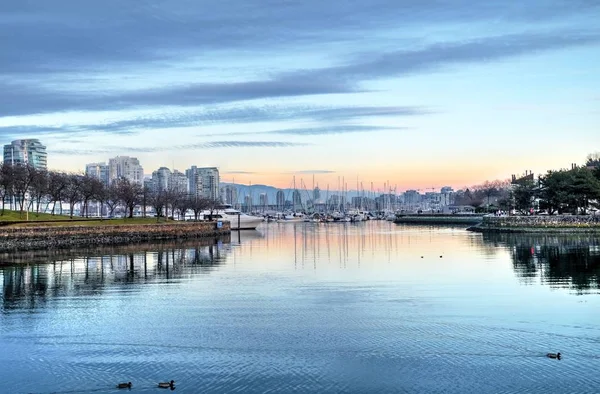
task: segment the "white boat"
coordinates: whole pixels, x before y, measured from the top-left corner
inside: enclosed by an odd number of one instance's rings
[[[243,230],[256,229],[258,225],[264,221],[262,217],[251,216],[243,213],[241,211],[231,208],[226,208],[213,211],[212,216],[210,211],[205,211],[201,214],[205,217],[203,218],[206,219],[212,218],[212,220],[217,220],[221,219],[230,222],[230,228],[233,230]]]
[[[277,220],[277,222],[282,223],[304,222],[307,217],[304,215],[300,213],[296,213],[292,214],[284,214],[278,215]]]

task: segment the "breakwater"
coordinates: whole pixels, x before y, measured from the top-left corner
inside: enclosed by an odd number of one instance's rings
[[[398,224],[463,224],[468,225],[480,223],[483,219],[482,215],[471,214],[467,215],[455,214],[410,214],[405,215],[397,215],[394,222]]]
[[[586,233],[600,233],[600,215],[541,215],[539,216],[518,216],[496,217],[484,217],[482,222],[478,225],[469,228],[470,231],[482,232],[531,233],[542,233],[546,232],[569,233],[575,232]]]
[[[10,227],[0,228],[0,252],[20,250],[53,249],[59,249],[89,247],[95,247],[101,245],[121,245],[163,240],[181,240],[216,236],[230,234],[230,222],[183,222],[179,223],[167,223],[93,226],[77,226],[77,225],[49,227]]]

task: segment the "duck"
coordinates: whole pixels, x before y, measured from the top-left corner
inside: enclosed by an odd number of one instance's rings
[[[174,386],[175,381],[173,380],[169,381],[171,382],[162,382],[158,383],[158,387],[161,388],[173,388]]]
[[[128,383],[119,383],[117,384],[117,388],[122,389],[126,388],[130,388],[132,387],[132,383],[130,382],[126,382]]]
[[[552,359],[556,359],[560,360],[561,358],[561,353],[559,352],[557,353],[549,353],[546,355],[547,357]]]

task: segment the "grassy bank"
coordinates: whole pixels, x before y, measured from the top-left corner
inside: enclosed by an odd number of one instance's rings
[[[54,215],[43,213],[38,214],[30,212],[28,216],[23,212],[5,210],[4,215],[0,215],[0,225],[4,227],[50,227],[73,226],[103,226],[126,225],[145,224],[168,223],[174,223],[174,221],[163,218],[158,219],[149,217],[145,218],[138,217],[134,218],[106,219],[75,217],[71,218],[65,215]]]

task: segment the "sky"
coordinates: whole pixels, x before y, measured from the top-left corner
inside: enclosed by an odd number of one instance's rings
[[[399,191],[414,188],[425,190],[448,185],[459,188],[530,171],[540,173],[584,162],[587,155],[600,149],[600,2],[596,0],[471,1],[463,0],[382,0],[325,2],[321,0],[224,0],[219,2],[196,0],[102,0],[3,0],[0,4],[0,144],[19,138],[38,138],[47,146],[49,168],[81,172],[86,164],[123,154],[138,157],[147,175],[162,165],[183,170],[193,165],[219,167],[222,181],[289,187],[294,180],[311,185],[313,176],[321,188],[336,188],[341,178],[353,188],[357,180],[380,191],[387,183]]]

